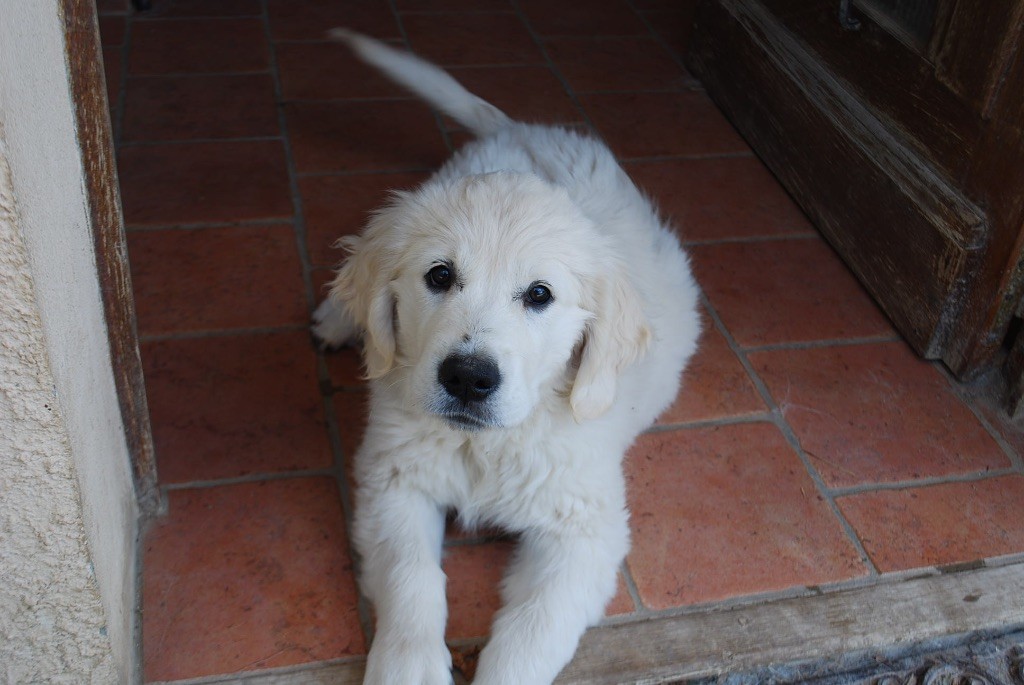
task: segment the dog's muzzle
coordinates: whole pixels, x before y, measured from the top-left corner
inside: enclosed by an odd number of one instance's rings
[[[499,387],[502,379],[497,363],[489,357],[478,355],[450,354],[438,365],[438,381],[447,395],[441,414],[450,421],[460,427],[467,428],[480,428],[494,425],[493,417],[487,406],[487,401]]]

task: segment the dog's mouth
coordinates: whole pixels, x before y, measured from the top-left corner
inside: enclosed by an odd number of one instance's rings
[[[463,411],[450,411],[448,412],[443,412],[439,415],[449,424],[449,426],[458,430],[467,430],[472,431],[495,427],[497,426],[492,417],[474,414]]]

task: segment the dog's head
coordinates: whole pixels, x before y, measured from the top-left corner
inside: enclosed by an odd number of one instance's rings
[[[416,191],[396,194],[392,202],[373,216],[363,234],[345,241],[350,253],[332,285],[332,296],[341,300],[365,331],[365,361],[368,378],[392,377],[402,388],[408,403],[461,429],[514,426],[526,420],[542,400],[568,401],[577,421],[599,416],[613,403],[618,372],[644,350],[650,334],[637,295],[625,275],[623,264],[609,244],[563,190],[530,175],[503,172],[465,178],[449,183],[431,182]]]

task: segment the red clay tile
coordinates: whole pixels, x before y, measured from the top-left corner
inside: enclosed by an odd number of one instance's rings
[[[266,74],[244,74],[240,75],[202,75],[175,77],[142,77],[129,79],[125,92],[124,127],[123,137],[124,141],[172,141],[176,140],[278,136],[280,132],[272,78]]]
[[[1021,524],[1020,504],[1024,499],[1024,477],[1012,475],[973,482],[944,484],[914,489],[871,492],[837,499],[837,503],[859,536],[866,550],[880,571],[884,572],[973,561],[985,558],[1024,552],[1024,528]]]
[[[98,18],[102,46],[118,46],[123,45],[127,20],[123,15],[101,15]]]
[[[448,578],[447,589],[449,616],[446,631],[446,640],[461,640],[485,637],[489,634],[494,615],[502,605],[499,589],[500,583],[511,557],[515,542],[503,540],[483,543],[451,545],[445,550],[444,569]],[[618,574],[617,590],[606,611],[606,616],[617,616],[634,612],[635,607],[621,574]]]
[[[283,147],[279,141],[228,141],[122,147],[119,156],[119,173],[126,225],[169,225],[208,222],[241,222],[265,219],[290,219],[293,214]]]
[[[802,212],[758,159],[751,157],[658,160],[626,163],[625,168],[635,182],[655,199],[662,212],[671,220],[685,240],[713,240],[790,235],[812,235],[815,230]]]
[[[320,100],[378,98],[411,98],[406,92],[393,84],[376,70],[356,59],[347,47],[337,42],[306,42],[302,43],[281,43],[276,46],[276,55],[284,100]]]
[[[556,3],[545,0],[520,0],[519,4],[526,16],[532,28],[542,35],[600,36],[637,35],[647,35],[648,29],[625,0],[560,0]]]
[[[1020,426],[1009,416],[1008,411],[1001,398],[993,398],[987,390],[983,390],[980,395],[972,393],[969,387],[967,391],[970,404],[979,410],[999,436],[1005,440],[1016,454],[1019,461],[1024,455],[1024,427]]]
[[[517,121],[541,123],[566,123],[583,121],[583,117],[569,96],[561,82],[547,66],[519,66],[515,67],[457,67],[447,70],[470,91],[496,106]]]
[[[269,0],[267,8],[273,40],[323,40],[327,31],[332,28],[342,26],[380,39],[401,38],[397,22],[386,0],[346,0],[342,3],[335,0],[305,0],[301,3],[294,0]]]
[[[286,106],[288,124],[298,171],[306,173],[346,171],[433,169],[444,161],[448,153],[434,116],[425,105],[414,101],[295,103]]]
[[[629,567],[645,606],[654,609],[664,609],[799,586],[839,581],[865,575],[866,568],[801,463],[774,426],[767,424],[744,424],[697,430],[655,432],[641,437],[626,461],[634,548],[629,557]]]
[[[606,609],[605,613],[606,617],[621,616],[632,613],[636,611],[636,606],[626,586],[624,579],[620,571],[617,577],[617,587],[615,596],[610,601]]]
[[[332,386],[336,388],[361,388],[365,387],[360,349],[356,347],[347,347],[325,353],[324,358]],[[314,289],[314,296],[317,306],[327,295],[328,287],[334,276],[333,270],[319,268],[313,270],[311,275]],[[358,436],[361,440],[361,431]]]
[[[129,232],[128,240],[139,332],[146,335],[251,327],[269,327],[307,323],[309,317],[300,263],[293,228],[289,225],[178,229]]]
[[[670,50],[681,58],[685,58],[688,52],[694,17],[695,3],[673,4],[673,7],[662,10],[645,10],[640,13],[654,31],[665,43]]]
[[[260,16],[262,12],[259,0],[218,0],[214,2],[207,0],[153,0],[151,9],[146,12],[145,18],[162,17],[219,17]]]
[[[443,567],[448,578],[447,589],[449,616],[446,631],[446,639],[455,640],[488,636],[494,615],[501,605],[499,584],[512,552],[514,544],[504,541],[453,546],[446,549]]]
[[[123,14],[129,12],[129,0],[96,0],[98,14]]]
[[[953,393],[944,377],[929,363],[919,360],[903,342],[752,353],[749,358],[826,483],[834,487],[945,476],[1009,466],[1007,457],[964,404]]]
[[[959,383],[956,387],[957,394],[989,424],[994,433],[1004,440],[1014,455],[1015,465],[1019,465],[1024,454],[1024,424],[1014,420],[1010,413],[1009,399],[1005,393],[1005,388],[1000,388],[983,375],[973,381]]]
[[[667,424],[743,416],[768,411],[749,376],[722,335],[704,315],[704,329],[698,350],[684,373],[679,394],[674,403],[658,419],[657,424]]]
[[[696,83],[695,79],[676,63],[666,51],[651,36],[587,37],[559,37],[546,39],[545,44],[549,56],[574,91],[631,91],[679,89]]]
[[[144,544],[143,609],[144,668],[146,681],[179,679],[312,662],[367,653],[357,611],[357,594],[337,486],[331,478],[301,478],[168,493],[169,513],[153,525]]]
[[[329,468],[332,462],[316,372],[315,355],[307,331],[289,332],[143,342],[142,355],[161,483],[176,483],[227,478],[253,474]]]
[[[701,92],[643,92],[639,93],[592,93],[580,95],[579,99],[598,131],[618,156],[625,158],[660,156],[703,155],[749,152],[749,148],[705,94]]]
[[[429,14],[408,14],[403,16],[403,24],[411,46],[416,53],[435,63],[448,66],[457,65],[537,64],[544,61],[542,53],[517,15],[513,13],[433,13]]]
[[[253,17],[143,20],[133,22],[131,46],[129,52],[129,74],[134,75],[151,75],[181,73],[253,72],[266,71],[269,65],[269,55],[261,19]]]
[[[664,10],[687,11],[692,12],[700,0],[633,0],[633,4],[640,12],[655,10]]]
[[[316,176],[304,177],[298,180],[306,222],[307,247],[311,261],[317,265],[334,266],[344,258],[344,251],[332,246],[343,236],[357,233],[363,228],[370,213],[379,208],[387,201],[389,191],[412,188],[426,179],[429,175],[423,171],[411,173]]]
[[[355,454],[362,442],[368,422],[369,402],[369,396],[367,392],[360,390],[347,390],[333,393],[332,398],[342,451],[342,458],[345,462],[346,470],[351,476]]]
[[[326,354],[326,363],[333,386],[350,388],[364,386],[366,382],[363,378],[363,368],[360,350],[355,347],[348,347]]]
[[[819,238],[695,245],[689,248],[698,282],[740,346],[747,347],[784,343],[892,335],[893,330],[885,317],[827,244]]]
[[[509,0],[396,0],[396,7],[401,12],[418,12],[422,11],[439,12],[450,12],[467,11],[480,12],[485,11],[492,12],[509,11],[513,9]]]

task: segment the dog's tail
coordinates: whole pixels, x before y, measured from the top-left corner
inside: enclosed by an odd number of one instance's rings
[[[392,80],[459,122],[478,137],[493,133],[511,124],[512,120],[499,109],[468,91],[453,78],[440,68],[410,53],[393,48],[379,41],[343,28],[334,28],[327,33],[331,38],[347,44],[359,58],[380,70]]]

